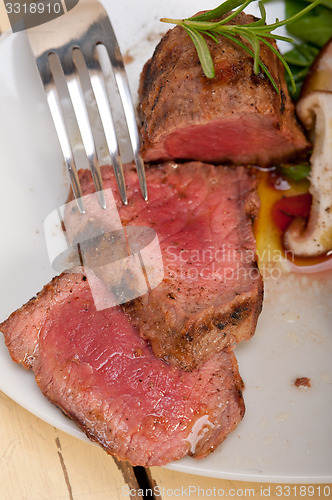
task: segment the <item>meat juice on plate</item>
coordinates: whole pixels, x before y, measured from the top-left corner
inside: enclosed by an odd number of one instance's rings
[[[322,255],[313,257],[302,257],[297,255],[291,250],[285,247],[283,241],[284,232],[292,220],[296,217],[309,220],[311,198],[309,192],[310,181],[306,179],[296,182],[283,176],[275,169],[264,171],[260,170],[257,174],[259,179],[258,186],[258,191],[261,202],[261,207],[254,226],[257,248],[258,259],[261,267],[266,266],[266,270],[270,267],[277,264],[286,271],[290,271],[304,274],[326,272],[332,269],[332,256],[330,251]],[[286,206],[281,205],[279,200],[287,200]]]

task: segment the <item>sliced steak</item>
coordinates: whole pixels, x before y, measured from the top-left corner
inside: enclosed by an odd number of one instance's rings
[[[238,372],[236,359],[232,352],[223,352],[215,355],[192,372],[186,372],[171,366],[154,356],[147,342],[142,340],[119,307],[96,310],[86,276],[80,268],[53,279],[37,296],[9,317],[0,327],[12,358],[26,368],[32,368],[41,391],[57,406],[80,426],[90,439],[99,443],[107,452],[136,465],[148,466],[165,464],[188,454],[198,458],[206,456],[234,429],[245,413],[241,392],[242,382]],[[90,271],[89,278],[99,289],[101,294],[110,294]]]
[[[164,279],[159,285],[140,297],[127,303],[122,306],[142,337],[150,341],[154,354],[184,369],[191,370],[210,355],[233,343],[248,339],[253,335],[262,305],[263,286],[261,276],[257,267],[252,223],[259,206],[254,179],[244,167],[231,168],[193,162],[179,165],[169,162],[147,169],[147,183],[149,190],[149,200],[145,203],[140,193],[136,172],[132,165],[125,166],[125,174],[129,204],[125,207],[120,200],[111,168],[103,168],[104,189],[112,187],[123,226],[149,226],[157,232],[164,266]],[[80,172],[80,180],[84,194],[94,191],[90,172]],[[100,209],[94,223],[105,228],[113,221]],[[73,218],[74,231],[84,231]],[[91,216],[94,210],[90,207],[88,212]],[[70,219],[65,223],[70,225]],[[93,218],[89,217],[90,224]]]
[[[214,79],[205,78],[194,46],[188,34],[180,27],[176,27],[166,33],[156,48],[152,58],[147,62],[142,72],[139,91],[140,99],[139,110],[142,122],[141,133],[143,140],[142,154],[147,162],[171,159],[184,160],[192,159],[215,163],[254,164],[265,166],[278,162],[287,160],[306,151],[309,145],[295,118],[294,107],[290,100],[284,77],[284,68],[272,51],[262,44],[260,50],[261,60],[267,67],[279,87],[279,96],[265,75],[261,72],[256,76],[253,72],[253,60],[242,48],[222,36],[218,44],[206,37],[213,58],[216,74]],[[231,22],[245,24],[254,20],[253,16],[242,13]]]

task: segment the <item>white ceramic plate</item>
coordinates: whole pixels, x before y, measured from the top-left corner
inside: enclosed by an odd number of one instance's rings
[[[267,279],[264,306],[255,337],[251,341],[236,348],[241,374],[245,383],[246,416],[238,427],[217,450],[204,460],[184,459],[168,467],[178,470],[206,476],[248,480],[286,482],[328,482],[332,480],[332,362],[332,314],[331,310],[332,280],[321,276],[296,276],[291,274],[279,280]],[[54,274],[48,259],[43,230],[43,222],[46,216],[65,201],[68,191],[68,181],[57,139],[39,80],[26,44],[25,33],[6,36],[0,40],[0,98],[1,108],[0,129],[0,186],[1,232],[0,269],[1,277],[0,322],[43,287]],[[216,1],[171,0],[158,2],[154,0],[113,2],[105,0],[104,3],[112,20],[123,53],[130,54],[132,61],[127,67],[133,93],[136,97],[139,72],[166,28],[157,20],[162,16],[185,17],[200,9],[215,7]],[[35,383],[33,374],[12,362],[1,336],[0,341],[0,389],[28,410],[52,425],[82,439],[86,439],[78,428],[65,417],[41,395]],[[294,387],[295,378],[303,376],[310,378],[312,388],[302,389]],[[273,4],[273,10],[269,9],[270,20],[281,13],[279,4]]]

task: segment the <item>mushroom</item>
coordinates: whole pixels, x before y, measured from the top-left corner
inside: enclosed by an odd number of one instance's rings
[[[332,92],[321,90],[316,90],[310,92],[300,99],[297,105],[297,112],[300,119],[311,134],[314,146],[311,158],[310,192],[312,196],[312,204],[309,220],[306,226],[303,219],[295,219],[285,232],[284,241],[285,247],[300,256],[317,256],[332,250]]]
[[[312,91],[321,90],[332,91],[332,37],[324,46],[320,51],[314,62],[311,67],[301,89],[301,98],[307,94]]]

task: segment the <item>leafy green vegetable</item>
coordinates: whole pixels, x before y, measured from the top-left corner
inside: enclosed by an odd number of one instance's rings
[[[327,7],[332,10],[332,0],[321,0],[321,5],[325,5],[323,6]],[[314,1],[312,0],[306,0],[304,1],[310,2]]]
[[[284,56],[285,59],[289,65],[295,82],[296,88],[296,92],[292,96],[293,100],[298,100],[299,96],[303,82],[308,73],[309,70],[320,50],[319,48],[311,44],[307,43],[301,44],[296,44],[293,49],[285,53]],[[286,74],[286,81],[289,88],[291,88],[291,82],[288,77],[288,74]]]
[[[315,58],[322,47],[332,35],[332,0],[321,0],[321,4],[315,10],[308,13],[300,19],[287,25],[287,32],[292,35],[297,37],[298,40],[304,42],[301,44],[296,44],[293,49],[283,55],[288,64],[293,75],[296,88],[296,92],[291,96],[294,100],[298,99],[303,82]],[[285,0],[286,10],[287,17],[300,9],[313,0]],[[286,73],[286,81],[290,91],[293,87],[293,83]]]
[[[243,4],[243,0],[227,0],[224,2],[216,8],[212,10],[210,10],[202,14],[194,16],[195,20],[204,21],[206,21],[218,18]]]
[[[332,10],[332,0],[321,0],[320,4]],[[305,1],[310,3],[311,2],[314,0],[305,0]]]
[[[284,56],[288,63],[294,65],[305,68],[312,64],[313,60],[315,59],[319,52],[319,48],[311,44],[307,43],[301,44],[296,44],[293,49],[284,54]]]
[[[287,23],[287,31],[292,35],[302,40],[313,44],[321,48],[329,39],[332,35],[332,0],[329,8],[322,5],[317,6],[317,8],[294,22]],[[285,0],[286,12],[286,16],[290,17],[301,10],[305,6],[307,5],[307,2],[302,0]]]
[[[269,25],[265,24],[266,18],[266,13],[262,2],[258,1],[262,19],[243,25],[236,24],[232,25],[226,24],[231,20],[248,6],[253,0],[226,0],[215,9],[194,17],[185,19],[174,19],[164,18],[160,21],[178,25],[185,29],[195,45],[204,73],[209,78],[214,78],[215,72],[211,55],[206,40],[203,35],[207,35],[217,43],[220,36],[226,37],[243,48],[248,53],[254,58],[254,73],[257,74],[262,70],[270,81],[277,93],[279,93],[278,85],[274,80],[267,68],[260,59],[260,44],[263,43],[278,57],[284,66],[294,93],[296,89],[295,83],[290,69],[286,60],[273,46],[269,41],[270,39],[288,41],[293,41],[292,39],[271,33],[277,28],[292,23],[293,25],[300,21],[300,19],[318,5],[320,4],[321,0],[316,0],[308,4],[306,1],[304,7],[301,11],[296,11],[288,18],[282,21],[276,20],[276,22]],[[229,13],[221,20],[217,22],[213,22],[213,20],[223,15]],[[234,8],[234,12],[230,12]]]
[[[309,162],[304,164],[296,165],[286,165],[284,164],[277,167],[277,171],[284,177],[292,180],[297,182],[301,181],[305,179],[309,176],[310,172],[310,166]]]

